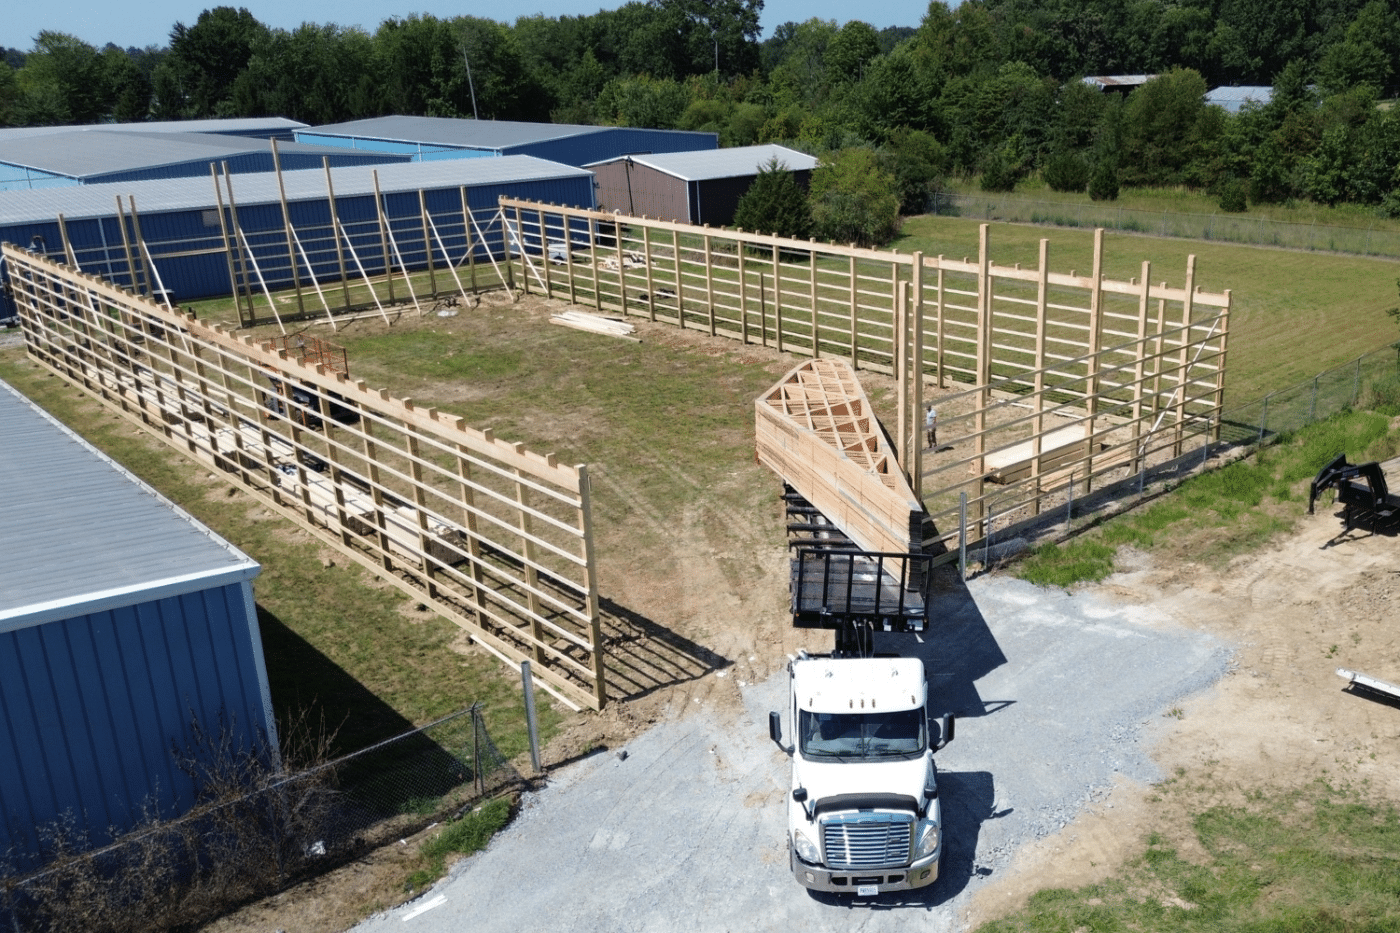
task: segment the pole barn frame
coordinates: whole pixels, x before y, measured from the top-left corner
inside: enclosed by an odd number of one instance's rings
[[[227,473],[263,504],[463,628],[475,642],[512,667],[529,659],[541,686],[569,707],[602,709],[608,698],[587,465],[570,466],[467,426],[462,419],[395,398],[279,341],[260,341],[199,320],[7,244],[0,248],[11,276],[29,355],[47,369],[84,390],[115,412],[184,452]]]
[[[1037,268],[998,264],[993,260],[990,224],[980,225],[977,257],[956,260],[684,224],[501,197],[501,209],[517,217],[519,247],[510,260],[526,290],[543,290],[551,297],[749,343],[770,344],[797,357],[846,359],[852,367],[897,378],[897,424],[891,429],[908,480],[928,509],[935,530],[922,544],[940,560],[956,558],[961,495],[966,495],[970,525],[963,540],[979,544],[999,526],[1033,520],[1051,506],[1173,460],[1219,440],[1231,292],[1207,293],[1195,286],[1196,257],[1188,257],[1184,288],[1148,282],[1152,267],[1144,262],[1142,278],[1122,281],[1104,277],[1104,231],[1095,231],[1090,275],[1051,271],[1049,240],[1041,239]],[[925,450],[921,442],[923,413],[928,402],[938,406],[939,450]],[[548,251],[549,230],[569,230],[567,261]],[[538,270],[552,261],[559,274],[545,279]]]

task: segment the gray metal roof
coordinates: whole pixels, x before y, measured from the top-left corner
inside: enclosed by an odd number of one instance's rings
[[[306,128],[307,124],[281,117],[268,118],[237,118],[176,121],[153,121],[149,122],[0,128],[0,142],[13,138],[88,131],[154,133],[246,134],[258,132],[273,134],[285,134],[298,129]]]
[[[624,156],[592,164],[597,165],[613,163],[626,159],[687,181],[696,181],[757,175],[770,160],[775,159],[792,171],[813,170],[819,162],[815,157],[775,144],[701,151]]]
[[[355,137],[393,142],[489,149],[498,149],[614,130],[619,128],[590,125],[556,124],[393,115],[310,128],[306,133]],[[650,130],[657,132],[713,138],[712,134],[673,130]]]
[[[78,179],[120,172],[174,165],[225,160],[249,153],[270,151],[270,141],[217,134],[125,131],[111,132],[100,128],[21,137],[0,138],[0,162]],[[307,152],[344,156],[347,150],[283,142],[278,148],[284,153]]]
[[[1154,74],[1135,74],[1133,75],[1121,75],[1087,76],[1081,80],[1085,83],[1095,86],[1101,89],[1120,88],[1135,88],[1158,76]]]
[[[0,191],[0,226],[51,221],[61,212],[68,220],[113,216],[116,195],[133,197],[140,213],[212,208],[217,202],[210,176],[30,190]],[[463,186],[471,187],[593,175],[586,170],[528,156],[508,156],[499,158],[475,158],[332,168],[331,173],[337,198],[374,194],[373,173],[377,170],[382,193]],[[234,195],[239,206],[280,202],[275,172],[233,175]],[[326,177],[320,168],[283,172],[288,200],[325,199]]]
[[[1209,91],[1205,96],[1205,103],[1221,106],[1229,112],[1239,112],[1246,103],[1268,104],[1272,99],[1273,90],[1271,86],[1231,86],[1229,87],[1218,87]]]
[[[47,414],[6,383],[0,382],[0,485],[6,500],[0,511],[0,632],[249,580],[261,570],[255,562]]]

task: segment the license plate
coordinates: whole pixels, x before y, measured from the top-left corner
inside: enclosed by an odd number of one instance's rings
[[[864,897],[869,897],[876,896],[879,892],[878,885],[859,885],[857,888],[857,896]]]

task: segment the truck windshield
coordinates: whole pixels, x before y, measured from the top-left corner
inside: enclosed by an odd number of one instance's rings
[[[922,754],[927,745],[925,716],[922,708],[901,711],[858,713],[819,713],[802,710],[799,714],[799,732],[802,755],[814,759],[879,758],[901,758]]]

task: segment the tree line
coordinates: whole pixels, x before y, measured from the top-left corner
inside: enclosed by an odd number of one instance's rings
[[[914,214],[950,175],[977,176],[985,189],[1006,190],[1035,174],[1054,187],[1111,199],[1125,186],[1184,186],[1213,193],[1229,208],[1293,199],[1358,203],[1400,216],[1400,115],[1388,107],[1400,69],[1400,0],[964,0],[954,9],[934,0],[919,23],[880,31],[861,21],[784,23],[760,41],[762,0],[646,0],[583,16],[524,16],[509,24],[471,16],[389,18],[374,30],[307,23],[293,30],[268,28],[244,9],[216,7],[172,28],[166,47],[98,49],[62,32],[42,32],[29,51],[7,50],[0,71],[0,124],[23,125],[279,115],[316,125],[392,113],[715,131],[726,146],[778,141],[822,156],[829,166],[850,159],[841,176],[880,189],[865,195]],[[1219,84],[1273,85],[1273,101],[1232,114],[1203,103],[1207,88]],[[1083,75],[1150,74],[1158,76],[1125,96],[1084,84]],[[883,217],[861,237],[877,240],[891,229]]]

